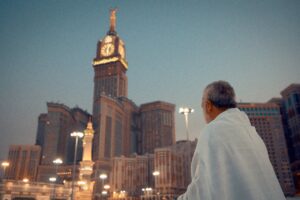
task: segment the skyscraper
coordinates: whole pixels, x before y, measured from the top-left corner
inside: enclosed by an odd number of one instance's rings
[[[122,160],[132,160],[131,155],[135,153],[142,154],[154,152],[154,148],[171,145],[175,143],[174,116],[175,105],[160,101],[144,104],[139,107],[127,97],[127,78],[126,74],[128,67],[126,58],[125,43],[118,35],[116,31],[116,10],[111,10],[110,15],[110,26],[109,30],[103,38],[97,44],[96,56],[93,61],[94,77],[93,119],[93,124],[95,131],[93,146],[94,176],[96,181],[95,190],[99,192],[101,187],[101,182],[98,177],[100,173],[105,173],[114,178],[118,175],[114,173],[115,157],[119,158],[123,156]]]
[[[40,115],[39,120],[37,136],[37,144],[42,146],[43,152],[41,163],[44,165],[52,165],[53,160],[58,157],[62,158],[65,163],[72,163],[74,154],[73,152],[74,148],[74,141],[70,137],[70,133],[74,131],[83,131],[90,115],[85,111],[77,107],[71,109],[64,104],[54,103],[49,102],[47,105],[48,113]],[[79,158],[81,158],[82,150],[82,145],[80,145],[79,152]]]
[[[286,88],[281,92],[282,98],[282,109],[283,121],[286,125],[286,136],[288,143],[291,162],[291,166],[293,173],[297,190],[300,191],[300,84],[292,84]]]
[[[141,146],[141,154],[148,153],[154,153],[154,149],[157,148],[169,146],[175,144],[175,126],[174,117],[175,105],[165,102],[159,101],[148,103],[140,105],[140,110],[141,132],[141,136],[139,139],[139,143]]]
[[[280,108],[277,104],[273,103],[239,103],[238,105],[239,109],[245,112],[248,116],[252,125],[256,128],[256,130],[264,142],[267,148],[270,160],[273,166],[275,172],[285,195],[294,195],[295,191],[294,184],[292,177],[289,161],[287,149],[285,140],[283,127],[281,119]]]
[[[138,108],[133,101],[127,98],[127,78],[126,73],[128,66],[126,59],[125,44],[116,32],[116,10],[112,9],[110,15],[110,28],[106,35],[97,44],[96,56],[93,61],[94,77],[93,119],[93,125],[95,132],[93,143],[93,158],[94,164],[95,189],[97,191],[101,189],[101,183],[98,177],[100,173],[105,173],[109,175],[112,167],[111,162],[111,158],[123,155],[128,156],[136,151],[136,137],[138,133],[136,119],[134,116],[136,116],[138,112]]]
[[[70,133],[74,131],[83,131],[85,128],[89,118],[91,115],[87,112],[77,107],[71,109],[67,106],[63,104],[58,103],[54,103],[48,102],[47,107],[48,112],[44,113],[39,116],[38,127],[36,139],[36,144],[42,147],[41,164],[38,171],[37,178],[38,181],[48,181],[49,176],[55,174],[55,166],[52,161],[57,158],[61,158],[65,166],[60,166],[60,168],[67,167],[66,165],[70,165],[73,163],[74,155],[75,141],[70,137]],[[82,154],[82,142],[80,139],[78,147],[78,158],[77,162],[81,160]]]

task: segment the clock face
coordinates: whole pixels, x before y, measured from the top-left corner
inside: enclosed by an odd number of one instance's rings
[[[119,45],[119,49],[117,50],[119,50],[119,54],[120,54],[122,58],[125,58],[125,51],[123,46],[121,45]]]
[[[114,51],[114,45],[110,43],[106,44],[104,44],[101,48],[101,55],[106,56],[110,56]]]

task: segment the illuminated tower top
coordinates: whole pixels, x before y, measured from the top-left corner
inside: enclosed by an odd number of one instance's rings
[[[128,68],[128,64],[126,60],[126,53],[125,44],[123,40],[117,35],[116,28],[116,9],[110,9],[110,28],[102,39],[97,43],[97,47],[96,56],[93,62],[93,67],[95,72],[94,83],[94,101],[96,101],[103,95],[113,98],[123,97],[127,97],[127,79],[126,72]]]

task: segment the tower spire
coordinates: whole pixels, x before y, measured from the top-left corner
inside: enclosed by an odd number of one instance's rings
[[[110,28],[108,34],[112,35],[116,35],[116,14],[117,8],[114,8],[110,10]]]

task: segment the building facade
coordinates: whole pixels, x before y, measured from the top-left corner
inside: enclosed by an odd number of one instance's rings
[[[58,103],[54,103],[48,102],[47,107],[48,112],[44,113],[39,116],[37,135],[36,140],[36,144],[41,146],[43,150],[42,151],[43,153],[41,161],[41,165],[52,165],[53,160],[58,157],[62,159],[65,164],[72,164],[74,157],[74,151],[75,141],[71,138],[70,133],[74,131],[82,131],[84,130],[89,118],[91,115],[87,112],[77,107],[71,109],[67,106],[63,104]],[[82,154],[82,144],[80,141],[78,151],[78,157],[81,158]]]
[[[282,98],[282,110],[283,122],[286,126],[286,136],[289,152],[292,170],[296,186],[298,192],[300,192],[300,84],[292,84],[286,88],[281,92]]]
[[[60,171],[67,168],[69,169],[68,165],[72,166],[74,158],[75,139],[70,136],[70,133],[74,131],[79,131],[83,132],[89,119],[92,116],[87,112],[78,107],[70,108],[64,104],[47,102],[47,108],[48,112],[40,115],[38,121],[38,127],[36,139],[36,144],[41,146],[42,152],[40,164],[38,168],[37,179],[39,181],[43,181],[47,182],[49,177],[56,173],[56,171]],[[78,165],[81,159],[83,150],[82,149],[82,140],[79,140],[77,150],[78,152],[77,161]],[[57,167],[52,161],[58,158],[62,159],[64,164]]]
[[[140,105],[140,116],[141,134],[138,139],[138,143],[140,146],[140,153],[144,154],[147,153],[154,153],[154,149],[157,148],[169,146],[175,144],[175,122],[174,118],[175,106],[176,105],[165,102],[159,101],[148,103]]]
[[[137,197],[141,195],[143,188],[152,187],[153,189],[153,181],[154,179],[152,173],[153,172],[154,160],[153,154],[139,155],[136,154],[129,157],[119,156],[121,157],[114,157],[112,160],[112,169],[110,181],[112,194],[115,193],[115,195],[121,193],[121,191],[126,191],[126,195],[132,197]]]
[[[69,200],[70,198],[71,191],[70,187],[62,185],[59,185],[47,183],[33,182],[30,181],[28,182],[12,180],[5,180],[1,182],[0,183],[0,199],[3,200],[14,200],[18,199],[27,200],[49,200],[54,199],[65,200]],[[77,187],[76,190],[77,192]]]
[[[11,165],[6,169],[5,174],[5,179],[21,180],[25,179],[32,180],[34,181],[36,176],[39,163],[40,159],[41,149],[41,147],[36,145],[10,145],[9,150],[8,157],[8,161]]]
[[[187,187],[191,181],[191,175],[190,171],[191,167],[191,161],[197,144],[197,140],[194,141],[185,140],[179,141],[175,144],[169,147],[157,148],[154,151],[154,170],[160,173],[155,178],[155,196],[161,198],[165,198],[170,199],[177,198],[180,194],[184,193]]]
[[[291,172],[288,155],[284,134],[284,131],[281,119],[280,107],[274,103],[240,103],[238,105],[239,109],[245,112],[248,116],[253,127],[255,127],[257,132],[260,136],[264,142],[267,148],[269,155],[270,160],[272,164],[277,177],[285,195],[294,195],[295,193],[294,183]]]

